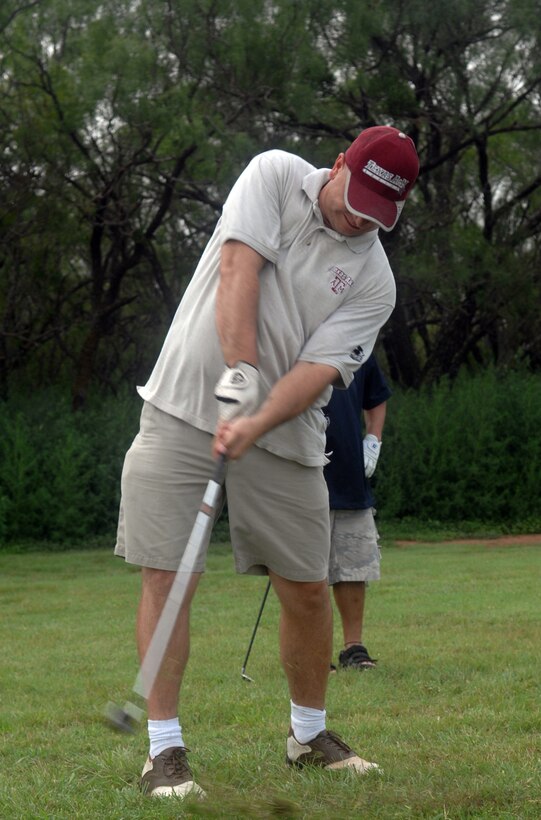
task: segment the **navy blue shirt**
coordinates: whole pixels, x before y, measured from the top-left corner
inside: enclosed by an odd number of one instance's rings
[[[330,421],[327,431],[327,455],[331,450],[330,463],[325,466],[324,473],[328,485],[330,509],[366,509],[372,507],[375,503],[372,490],[364,472],[363,435],[363,410],[369,410],[383,403],[392,395],[373,353],[355,374],[354,379],[347,390],[334,389],[329,403],[324,410]]]

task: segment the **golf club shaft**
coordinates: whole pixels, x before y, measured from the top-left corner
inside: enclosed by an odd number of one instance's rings
[[[138,694],[148,699],[160,669],[179,613],[185,598],[187,588],[199,555],[208,542],[214,521],[214,515],[220,496],[225,476],[225,457],[220,455],[214,475],[208,484],[183,556],[159,619],[139,670],[133,689]]]
[[[271,581],[269,580],[267,584],[259,611],[245,658],[242,668],[241,673],[244,676],[246,669],[247,664],[251,651],[264,608],[271,586]]]

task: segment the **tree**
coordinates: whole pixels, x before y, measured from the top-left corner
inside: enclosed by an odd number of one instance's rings
[[[541,365],[539,231],[541,215],[540,98],[540,25],[535,0],[436,0],[428,6],[419,0],[273,0],[115,0],[114,4],[87,0],[5,1],[0,14],[0,172],[3,190],[0,206],[0,387],[6,392],[10,384],[69,379],[75,407],[82,406],[93,383],[114,388],[145,377],[232,182],[252,155],[271,146],[294,151],[326,167],[362,127],[389,121],[413,136],[421,157],[420,179],[397,230],[384,238],[398,282],[399,304],[381,337],[392,376],[398,383],[412,387],[490,361],[507,364],[523,359],[534,369]]]
[[[412,386],[458,372],[464,364],[479,361],[507,362],[522,354],[537,368],[541,351],[539,317],[533,307],[539,294],[539,244],[541,164],[539,151],[541,71],[539,55],[540,25],[535,2],[437,2],[429,5],[419,2],[344,3],[343,24],[337,35],[342,45],[346,78],[341,89],[342,100],[368,124],[388,120],[401,122],[418,145],[422,161],[420,180],[405,219],[388,243],[398,277],[401,304],[383,336],[396,380]],[[513,308],[518,298],[524,307],[526,298],[531,300],[527,315],[518,316]],[[349,62],[355,50],[363,56],[353,68]],[[372,13],[377,5],[377,21]]]

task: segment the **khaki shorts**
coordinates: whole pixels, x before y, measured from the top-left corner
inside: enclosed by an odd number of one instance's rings
[[[254,445],[240,460],[228,463],[226,470],[225,489],[236,572],[265,575],[268,568],[284,578],[297,581],[321,581],[327,577],[330,542],[328,496],[322,468],[305,466],[276,456]],[[212,436],[146,403],[142,409],[140,430],[126,456],[122,476],[122,497],[115,553],[130,563],[153,568],[176,571],[195,521],[204,492],[215,467],[211,454]],[[205,571],[206,550],[193,570]]]
[[[380,552],[378,542],[379,536],[374,519],[374,510],[370,508],[363,510],[331,510],[331,546],[328,581],[330,585],[341,582],[351,582],[380,580]]]

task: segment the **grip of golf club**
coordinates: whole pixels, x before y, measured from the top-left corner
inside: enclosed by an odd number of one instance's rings
[[[223,485],[225,478],[225,473],[227,461],[225,454],[220,454],[217,460],[214,474],[211,480],[213,481],[221,487]]]

